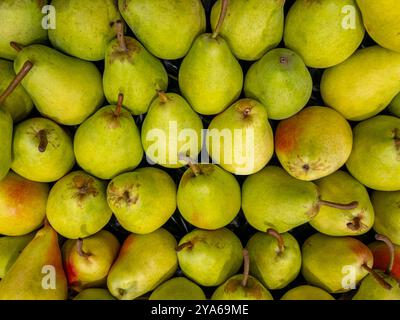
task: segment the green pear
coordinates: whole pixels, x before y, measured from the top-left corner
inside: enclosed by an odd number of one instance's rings
[[[305,64],[297,54],[287,49],[279,48],[270,51],[250,67],[245,79],[244,88],[246,96],[252,98],[259,100],[266,107],[269,119],[279,120],[291,117],[302,109],[310,99],[313,85],[311,76]]]
[[[35,233],[31,233],[26,235],[20,236],[10,237],[8,236],[0,237],[0,279],[4,278],[4,277],[13,264],[15,262],[22,251],[33,238]]]
[[[9,112],[14,122],[18,122],[26,118],[29,114],[33,108],[33,103],[31,99],[25,90],[22,85],[18,85],[5,101],[0,102],[2,108]],[[14,70],[12,61],[0,60],[0,92],[4,92],[9,84],[16,77]]]
[[[399,231],[400,225],[400,191],[387,192],[377,191],[373,191],[371,198],[375,211],[375,222],[374,227],[375,231],[390,238],[395,244],[400,245],[400,235]]]
[[[111,217],[112,212],[107,203],[106,196],[106,184],[82,171],[76,171],[67,175],[55,183],[50,192],[47,204],[46,213],[49,222],[58,233],[67,238],[72,239],[84,238],[94,234],[101,230],[107,224]]]
[[[306,285],[302,285],[289,290],[281,297],[281,300],[335,300],[334,297],[325,291],[317,287]]]
[[[107,289],[95,288],[90,288],[82,291],[76,296],[75,296],[73,300],[115,300],[115,299],[110,293]]]
[[[350,120],[359,121],[367,119],[377,114],[386,108],[393,99],[400,92],[400,54],[377,46],[373,46],[367,48],[361,49],[344,62],[325,71],[322,78],[320,87],[322,97],[326,105],[332,107],[343,115],[346,119]]]
[[[187,234],[181,239],[177,248],[177,252],[180,268],[186,276],[202,286],[216,286],[221,284],[238,271],[242,263],[242,246],[240,241],[236,235],[230,230],[225,228],[211,231],[196,229]]]
[[[199,228],[213,230],[221,228],[229,224],[235,218],[239,211],[241,202],[240,187],[233,175],[213,164],[194,164],[190,163],[190,168],[186,170],[181,179],[178,187],[177,196],[177,203],[179,211],[186,221]]]
[[[7,174],[11,166],[12,158],[12,150],[13,128],[13,122],[10,114],[6,111],[0,108],[0,130],[1,134],[0,155],[0,182]]]
[[[10,171],[3,180],[0,181],[0,234],[10,236],[18,236],[25,235],[37,229],[42,224],[45,217],[47,200],[49,192],[49,186],[44,183],[34,182],[26,179]]]
[[[108,288],[115,297],[121,300],[132,300],[148,292],[153,290],[160,284],[171,277],[177,269],[178,264],[175,249],[176,245],[176,241],[172,235],[167,231],[163,229],[159,229],[156,231],[146,235],[138,235],[132,234],[128,236],[123,245],[116,261],[113,265],[107,278]]]
[[[227,41],[233,53],[238,59],[251,61],[260,59],[266,52],[275,47],[281,42],[284,24],[284,5],[285,1],[279,0],[230,0],[227,9],[227,15],[221,27],[220,32],[221,36]],[[225,0],[217,0],[212,9],[210,18],[212,28],[215,29],[218,23],[222,5]]]
[[[47,224],[42,229],[38,231],[33,239],[24,249],[14,264],[0,283],[0,300],[66,300],[67,296],[67,283],[63,268],[57,233]]]
[[[250,225],[261,232],[265,232],[269,229],[273,229],[280,233],[283,233],[308,222],[317,215],[321,207],[326,206],[338,208],[345,210],[350,210],[358,207],[358,202],[353,202],[346,204],[335,203],[322,199],[317,186],[313,183],[296,179],[291,176],[280,167],[272,166],[268,166],[259,172],[248,177],[245,181],[242,187],[242,208],[245,216]]]
[[[17,125],[14,130],[13,149],[13,158],[11,166],[12,170],[24,177],[30,180],[40,182],[53,182],[58,180],[70,171],[75,164],[75,158],[73,148],[72,140],[69,134],[55,122],[45,118],[31,118]]]
[[[210,124],[207,133],[207,150],[214,162],[218,164],[226,170],[237,175],[246,175],[254,173],[260,170],[269,162],[273,155],[274,147],[273,131],[268,121],[268,116],[265,107],[255,100],[249,99],[242,99],[237,102],[213,119]]]
[[[119,95],[124,94],[124,106],[135,115],[138,115],[146,113],[152,101],[157,95],[157,90],[166,90],[168,85],[168,76],[162,63],[148,52],[139,42],[130,37],[124,37],[122,24],[118,22],[118,37],[109,43],[106,49],[105,64],[103,79],[104,92],[107,99],[110,104],[117,104]]]
[[[183,277],[176,277],[165,282],[155,289],[148,300],[206,300],[205,294],[201,288],[197,285],[191,281]]]
[[[23,45],[27,45],[44,42],[47,38],[47,30],[41,25],[45,14],[42,14],[42,9],[48,2],[44,0],[21,0],[17,1],[13,0],[2,0],[0,3],[0,29],[2,33],[0,40],[0,57],[10,60],[14,60],[16,56],[16,52],[10,47],[10,42],[14,41]]]
[[[326,107],[313,106],[306,108],[291,118],[281,121],[278,126],[275,135],[275,151],[280,162],[287,172],[297,179],[309,181],[325,177],[333,173],[345,164],[351,152],[353,140],[351,127],[347,121],[336,111]]]
[[[197,37],[188,53],[182,62],[179,72],[179,86],[182,93],[196,112],[207,115],[212,115],[220,113],[236,100],[239,96],[241,92],[243,84],[243,74],[241,66],[232,53],[227,42],[218,34],[226,15],[226,10],[221,10],[219,21],[217,26],[212,34],[206,33]]]
[[[389,106],[389,108],[388,110],[394,115],[400,118],[400,92],[392,101]]]
[[[68,284],[75,289],[79,289],[98,286],[106,284],[106,278],[111,267],[118,254],[120,245],[116,237],[108,231],[103,230],[91,236],[84,239],[71,240],[71,238],[65,242],[62,249],[63,263],[66,273]]]
[[[156,168],[149,167],[145,168],[140,168],[132,172],[119,175],[110,182],[107,189],[107,200],[118,221],[124,229],[139,234],[144,234],[153,232],[165,224],[175,211],[177,206],[176,201],[176,185],[170,176],[165,172]]]
[[[56,11],[57,24],[55,29],[49,29],[48,36],[53,46],[61,51],[84,60],[96,61],[104,59],[106,46],[115,36],[114,23],[122,18],[118,10],[116,1],[112,0],[93,0],[89,1],[71,0],[54,0],[50,3]]]
[[[74,140],[74,151],[79,166],[89,173],[101,179],[111,179],[121,173],[132,170],[139,165],[143,157],[143,151],[140,137],[140,133],[130,112],[122,108],[122,96],[116,106],[107,106],[102,108],[84,122],[80,126],[76,132]]]
[[[372,0],[356,0],[362,14],[365,27],[370,36],[380,45],[386,48],[400,53],[399,21],[398,19],[400,10],[400,5],[399,1],[395,0],[376,1]]]
[[[51,48],[41,45],[32,45],[24,48],[18,48],[19,52],[14,62],[14,69],[17,74],[6,92],[2,95],[0,99],[5,99],[20,82],[31,97],[36,107],[41,114],[63,125],[77,125],[81,123],[100,106],[103,100],[103,93],[100,73],[94,64],[89,62],[80,60],[63,54]]]
[[[346,172],[342,171],[338,171],[330,175],[314,182],[318,188],[320,194],[323,199],[334,202],[350,202],[355,200],[359,204],[357,208],[350,210],[343,210],[330,207],[321,207],[318,214],[309,223],[318,231],[325,234],[333,236],[355,236],[364,234],[370,230],[374,223],[374,209],[371,203],[368,192],[364,186]]]
[[[246,246],[248,250],[250,261],[250,273],[262,282],[265,287],[269,289],[281,289],[285,287],[295,279],[299,273],[301,268],[301,254],[299,245],[296,239],[288,233],[279,234],[274,229],[270,229],[265,233],[258,232],[251,237]]]
[[[184,57],[188,51],[195,37],[206,30],[206,18],[204,9],[200,0],[173,1],[169,0],[119,0],[119,9],[124,19],[140,41],[153,54],[161,59],[174,60]]]
[[[202,133],[203,125],[201,119],[191,108],[184,98],[174,93],[166,93],[159,91],[159,95],[152,103],[147,114],[142,127],[142,143],[148,160],[152,162],[168,168],[180,168],[186,164],[178,157],[182,154],[196,159],[202,147]]]
[[[346,165],[351,174],[360,182],[369,188],[381,191],[395,191],[400,190],[400,119],[395,117],[381,115],[364,121],[356,125],[353,130],[354,136],[354,142],[353,149]]]
[[[285,23],[284,40],[286,46],[299,54],[303,59],[307,66],[315,68],[327,68],[338,64],[344,61],[354,53],[361,43],[364,37],[365,31],[362,21],[361,15],[357,7],[355,0],[328,0],[320,1],[296,0],[288,12]]]
[[[354,238],[348,237],[334,237],[316,233],[307,239],[304,243],[302,249],[302,273],[307,282],[312,285],[319,287],[331,293],[337,293],[346,292],[350,290],[368,274],[367,270],[371,268],[373,264],[373,256],[369,248],[360,241]]]

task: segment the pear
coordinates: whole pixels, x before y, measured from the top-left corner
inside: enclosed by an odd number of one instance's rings
[[[140,41],[154,55],[162,59],[174,60],[184,57],[188,51],[195,37],[206,30],[206,18],[203,6],[200,0],[171,1],[167,0],[119,0],[119,9],[124,19]]]
[[[357,4],[361,11],[365,27],[370,36],[380,45],[386,48],[400,53],[399,24],[399,20],[398,20],[400,9],[400,3],[396,0],[388,0],[379,2],[371,0],[356,0]]]
[[[180,159],[181,154],[191,157],[196,159],[202,147],[202,133],[203,125],[201,119],[191,108],[184,98],[177,94],[173,93],[166,93],[159,91],[158,96],[152,103],[147,114],[142,127],[142,143],[148,160],[152,162],[168,168],[179,168],[185,165],[185,162]]]
[[[50,191],[46,209],[46,214],[50,223],[57,232],[66,238],[73,239],[84,238],[94,234],[101,230],[107,224],[111,217],[112,213],[107,203],[106,196],[106,187],[103,182],[82,171],[76,171],[69,174],[57,181]]]
[[[117,29],[117,39],[111,41],[106,48],[105,65],[103,79],[104,92],[107,99],[110,104],[117,104],[119,95],[124,94],[124,105],[133,115],[138,115],[146,113],[152,101],[157,94],[157,90],[166,90],[168,85],[168,76],[164,67],[160,61],[153,56],[137,41],[130,37],[124,37],[123,32],[123,24],[120,22],[116,23]]]
[[[311,76],[307,68],[301,58],[295,53],[288,49],[280,48],[270,51],[250,67],[245,79],[244,88],[246,96],[252,98],[259,100],[266,108],[270,119],[279,120],[291,117],[302,109],[310,99],[313,85]]]
[[[18,236],[25,235],[37,229],[42,224],[45,217],[47,199],[49,192],[49,187],[47,184],[30,181],[10,171],[4,179],[0,181],[0,234],[11,236]]]
[[[207,150],[214,162],[218,164],[226,170],[237,175],[246,175],[254,173],[262,169],[269,161],[272,157],[274,149],[274,142],[272,129],[268,121],[268,116],[265,107],[255,100],[249,99],[242,99],[235,103],[225,111],[215,117],[210,124],[207,133]]]
[[[32,118],[17,125],[14,130],[13,149],[13,158],[11,166],[12,170],[27,179],[39,182],[53,182],[58,180],[70,171],[75,164],[75,159],[71,137],[66,131],[53,121],[43,118]]]
[[[335,300],[334,297],[325,291],[317,287],[306,285],[302,285],[289,290],[281,297],[281,300]]]
[[[379,270],[386,271],[390,263],[391,263],[391,276],[400,281],[400,245],[396,245],[392,243],[392,247],[389,247],[384,243],[380,241],[375,241],[370,244],[369,247],[373,254],[374,258],[374,264],[373,268]],[[391,262],[392,257],[393,257],[393,262]],[[392,250],[394,251],[392,254]]]
[[[202,286],[216,286],[221,284],[238,271],[242,263],[242,246],[240,241],[236,235],[230,230],[224,228],[212,231],[196,229],[187,234],[180,240],[179,245],[176,249],[180,268],[186,276]]]
[[[315,68],[327,68],[338,64],[344,61],[354,53],[361,43],[364,37],[365,30],[362,21],[361,15],[356,5],[356,0],[328,0],[320,1],[296,0],[288,12],[285,23],[284,40],[286,46],[299,54],[303,59],[307,66]]]
[[[66,273],[68,284],[74,288],[79,290],[85,288],[97,286],[106,284],[106,278],[111,267],[118,254],[120,244],[114,235],[107,231],[101,229],[101,231],[91,236],[84,239],[71,240],[71,238],[65,242],[62,249],[63,263]]]
[[[400,90],[400,54],[377,46],[373,46],[367,48],[361,49],[344,62],[325,71],[322,78],[320,87],[322,97],[326,105],[332,107],[343,115],[346,119],[350,120],[359,121],[367,119],[377,114],[387,107]]]
[[[0,300],[66,300],[67,296],[67,281],[63,270],[60,249],[58,243],[58,235],[47,223],[42,229],[38,231],[33,239],[24,249],[14,264],[0,283]]]
[[[252,61],[260,59],[266,52],[275,47],[281,42],[284,24],[284,5],[285,1],[277,0],[230,0],[227,6],[227,15],[220,31],[221,36],[227,41],[233,53],[238,59]],[[217,0],[212,9],[210,18],[212,29],[216,28],[222,5],[225,0]]]
[[[0,97],[1,104],[13,91],[21,83],[32,99],[36,107],[41,114],[61,124],[68,125],[76,125],[81,123],[100,106],[103,100],[103,94],[100,73],[94,64],[71,57],[65,55],[51,48],[41,45],[33,45],[23,48],[14,43],[15,48],[19,51],[14,63],[14,69],[17,75]]]
[[[325,206],[333,207],[344,210],[350,210],[354,209],[359,205],[356,201],[346,204],[333,203],[322,199],[317,186],[313,183],[296,179],[287,174],[282,168],[274,166],[268,166],[259,172],[248,177],[245,181],[242,187],[242,208],[245,216],[250,225],[262,232],[266,232],[270,228],[275,230],[281,234],[308,222],[317,215],[321,208]]]
[[[240,65],[232,53],[227,43],[223,37],[219,36],[219,31],[226,15],[226,10],[221,10],[220,18],[217,26],[213,34],[207,33],[201,35],[196,38],[191,48],[182,62],[179,72],[179,86],[183,95],[196,112],[206,115],[212,115],[220,113],[236,100],[239,96],[241,92],[243,84],[243,73]]]
[[[197,285],[191,281],[183,277],[177,277],[167,281],[162,284],[157,288],[153,292],[148,300],[206,300],[205,294],[201,288]]]
[[[1,136],[0,134],[1,139],[0,150],[0,182],[7,174],[11,166],[12,158],[12,149],[13,127],[13,122],[10,114],[6,111],[0,108],[0,128]]]
[[[57,25],[55,29],[49,29],[48,35],[51,42],[54,47],[66,53],[84,60],[96,61],[104,59],[106,46],[115,36],[114,23],[122,18],[118,10],[116,1],[112,0],[93,0],[89,1],[71,0],[53,0],[51,3],[57,14]]]
[[[167,231],[163,229],[159,229],[156,231],[146,235],[138,235],[132,234],[128,236],[123,245],[116,261],[113,265],[107,278],[108,288],[115,297],[121,300],[132,300],[154,289],[160,284],[171,277],[177,269],[177,256],[175,251],[176,241],[172,235]]]
[[[216,289],[211,298],[213,300],[273,300],[272,296],[266,288],[255,278],[249,275],[249,261],[248,252],[245,248],[243,251],[244,261],[244,271],[242,275],[237,275],[233,276]]]
[[[355,209],[349,210],[343,210],[325,206],[321,207],[318,214],[309,223],[318,231],[325,234],[333,236],[355,236],[364,234],[370,230],[374,223],[374,210],[370,200],[368,192],[364,186],[344,171],[338,171],[330,175],[314,182],[318,188],[320,194],[323,199],[334,202],[344,202],[357,201],[359,205]]]
[[[400,191],[387,192],[377,191],[373,191],[371,198],[375,211],[375,222],[374,227],[375,231],[386,236],[392,240],[394,244],[400,245],[400,235],[399,231],[400,225]]]
[[[29,114],[33,108],[33,103],[31,99],[25,90],[22,85],[18,85],[12,93],[8,97],[5,101],[0,101],[1,107],[5,110],[9,112],[14,122],[18,122],[26,118]],[[16,77],[12,62],[0,59],[0,92],[4,92],[4,91],[12,80]]]
[[[281,121],[277,128],[275,136],[275,150],[279,160],[282,165],[289,174],[298,179],[309,181],[318,179],[329,175],[336,171],[345,164],[352,150],[352,132],[349,124],[337,111],[324,107],[315,106],[306,108],[291,118]]]
[[[212,164],[196,164],[190,163],[190,168],[186,170],[181,179],[178,187],[177,196],[177,203],[179,211],[186,221],[199,228],[213,230],[221,228],[229,224],[239,212],[241,200],[240,187],[234,176],[217,166]]]
[[[381,115],[364,121],[358,124],[353,128],[354,140],[353,150],[346,164],[347,168],[356,179],[369,188],[381,191],[395,191],[400,190],[400,119],[395,117]]]
[[[42,23],[44,15],[42,13],[42,8],[46,5],[48,1],[42,0],[21,0],[17,1],[13,0],[2,0],[0,3],[0,30],[2,30],[2,35],[0,39],[0,57],[10,60],[14,60],[16,56],[16,52],[10,47],[10,42],[14,41],[24,45],[44,42],[47,38],[47,30],[42,27]]]
[[[122,108],[123,98],[121,94],[117,106],[107,106],[102,108],[84,122],[80,126],[76,132],[74,140],[74,150],[78,164],[87,172],[101,179],[111,179],[123,172],[129,171],[137,167],[140,163],[143,157],[143,151],[140,138],[140,133],[130,112]]]
[[[265,287],[269,289],[281,289],[285,287],[295,279],[299,273],[301,268],[301,254],[299,245],[296,239],[288,233],[280,234],[272,229],[268,229],[266,233],[258,232],[251,237],[246,246],[248,250],[250,261],[250,273],[262,282]]]
[[[148,167],[149,168],[140,168],[132,172],[123,174],[113,179],[109,184],[107,190],[107,200],[118,221],[124,229],[139,234],[144,234],[153,232],[165,224],[175,211],[177,206],[176,201],[176,185],[170,176],[160,169]]]
[[[302,249],[302,274],[309,284],[319,287],[331,293],[340,293],[349,291],[368,274],[367,270],[371,268],[373,264],[373,256],[369,248],[360,241],[354,238],[348,237],[334,237],[316,233],[307,239],[304,243]]]
[[[400,92],[392,101],[389,106],[389,111],[394,115],[400,118]]]
[[[31,233],[26,235],[20,236],[10,237],[8,236],[0,237],[0,279],[4,278],[4,277],[13,264],[15,262],[22,251],[33,238],[35,234]]]
[[[75,296],[73,300],[116,300],[110,293],[107,289],[95,288],[90,288],[82,291],[76,296]]]

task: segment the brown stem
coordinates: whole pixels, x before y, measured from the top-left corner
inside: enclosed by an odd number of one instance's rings
[[[80,256],[83,257],[87,258],[91,256],[90,254],[84,252],[82,247],[83,245],[83,239],[79,238],[77,241],[77,251]]]
[[[368,265],[364,264],[363,263],[362,267],[373,276],[376,281],[384,288],[388,290],[391,290],[392,288],[392,286],[381,277],[375,270],[371,269]]]
[[[116,31],[118,43],[121,50],[124,51],[128,51],[124,35],[124,26],[122,21],[120,20],[118,20],[115,24]]]
[[[277,239],[278,245],[278,250],[279,248],[278,254],[282,254],[284,251],[284,240],[280,233],[278,232],[274,229],[271,228],[267,230],[267,234],[272,236]]]
[[[169,99],[165,92],[162,90],[157,90],[157,93],[162,104],[163,102],[163,104],[169,101]]]
[[[217,38],[227,13],[228,6],[229,2],[229,0],[222,0],[220,16],[216,27],[212,35],[213,40],[214,39]]]
[[[119,93],[118,98],[117,104],[114,114],[117,117],[119,117],[122,111],[123,102],[124,98],[124,95],[121,93]]]
[[[344,204],[336,203],[320,199],[319,198],[318,205],[321,206],[325,206],[342,210],[350,210],[354,209],[358,207],[358,202],[356,201],[350,202],[352,203]]]
[[[179,252],[186,248],[192,249],[193,247],[193,243],[191,241],[187,241],[189,242],[186,242],[180,245],[175,248],[176,251]]]
[[[195,176],[199,176],[202,172],[201,173],[201,169],[198,164],[194,162],[191,158],[182,154],[180,154],[179,157],[180,160],[186,161],[188,165],[192,171],[195,175]]]
[[[37,138],[38,136],[39,142],[38,151],[42,153],[45,152],[48,145],[47,132],[46,130],[42,129],[37,134]]]
[[[248,282],[249,274],[249,265],[250,267],[249,254],[247,248],[243,249],[244,268],[243,273],[243,278],[241,283],[242,287],[246,287]]]
[[[394,245],[390,239],[384,235],[376,234],[375,237],[376,240],[381,241],[385,243],[389,250],[389,257],[390,257],[388,266],[386,271],[389,276],[392,272],[393,267],[394,263],[395,255],[395,249]]]
[[[11,43],[10,41],[10,46],[15,50],[18,52],[22,51],[22,50],[24,47],[20,44],[16,42],[12,41]]]
[[[33,67],[33,63],[29,60],[24,63],[24,64],[22,68],[15,77],[4,92],[1,94],[0,99],[0,105],[4,103],[7,98],[17,87]]]

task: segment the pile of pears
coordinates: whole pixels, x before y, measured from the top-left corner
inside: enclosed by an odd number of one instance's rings
[[[0,300],[275,300],[400,300],[400,0],[345,0],[117,0],[1,0],[0,5]],[[160,135],[164,140],[154,146]]]

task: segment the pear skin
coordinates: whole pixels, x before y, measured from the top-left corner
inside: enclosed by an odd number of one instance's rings
[[[176,241],[172,235],[167,231],[163,229],[159,229],[156,231],[146,235],[138,235],[132,234],[128,236],[123,245],[116,261],[113,265],[107,278],[108,288],[114,297],[120,300],[132,300],[154,289],[163,282],[171,277],[177,269],[178,264],[175,249],[176,245]]]
[[[368,245],[373,254],[374,258],[374,264],[373,269],[378,269],[384,271],[386,271],[391,259],[390,255],[390,251],[385,243],[380,241],[376,241]],[[394,257],[392,269],[391,274],[396,279],[400,280],[400,245],[394,245]]]
[[[210,123],[207,134],[207,150],[214,162],[218,164],[224,169],[236,175],[248,175],[259,171],[269,162],[272,157],[274,149],[273,132],[268,120],[267,111],[264,106],[255,100],[251,99],[242,99],[237,102],[220,114],[215,117]]]
[[[183,277],[179,277],[168,280],[159,286],[159,287],[154,290],[149,299],[150,300],[206,300],[206,297],[202,289],[197,285],[191,281]]]
[[[15,126],[13,144],[13,160],[11,166],[12,170],[29,180],[40,182],[53,182],[58,180],[70,171],[75,164],[75,158],[72,140],[70,134],[57,124],[49,119],[43,118],[31,118]]]
[[[0,234],[11,236],[18,236],[25,235],[37,229],[42,224],[45,217],[47,200],[49,192],[49,187],[47,184],[30,181],[10,171],[6,177],[0,181]]]
[[[281,297],[281,300],[335,300],[334,297],[325,291],[317,287],[306,285],[302,285],[289,290]]]
[[[58,243],[58,234],[47,224],[40,230],[39,230],[31,242],[27,245],[6,275],[0,283],[0,300],[67,300],[67,283],[62,264],[61,252]]]
[[[359,181],[366,186],[372,189],[382,191],[395,191],[400,190],[400,119],[392,116],[380,115],[357,124],[353,129],[354,142],[352,151],[346,165],[350,173]]]
[[[324,73],[320,85],[322,97],[326,105],[332,107],[343,115],[346,119],[356,121],[361,121],[374,116],[386,108],[393,99],[400,92],[400,54],[378,46],[372,46],[357,51],[348,59],[344,62],[334,67],[327,69]]]
[[[345,164],[352,150],[352,132],[349,123],[336,111],[325,107],[313,106],[304,109],[293,117],[280,122],[275,134],[275,151],[280,162],[287,172],[297,179],[309,181],[318,179],[326,176],[336,171]]]
[[[95,288],[90,288],[82,291],[76,296],[75,296],[73,300],[99,300],[116,300],[110,293],[107,289]]]
[[[390,104],[388,109],[391,114],[400,118],[400,92],[392,101]]]
[[[381,271],[377,270],[376,272],[385,282],[391,286],[391,288],[386,288],[381,285],[371,273],[362,281],[357,293],[353,296],[353,300],[393,300],[400,301],[400,286],[397,280]]]
[[[6,111],[0,108],[0,125],[1,139],[2,143],[0,145],[0,182],[7,174],[11,166],[12,158],[12,150],[13,128],[13,122],[10,114]]]

